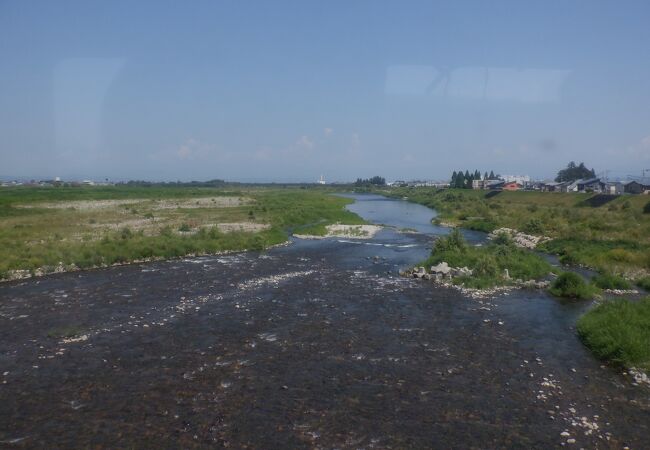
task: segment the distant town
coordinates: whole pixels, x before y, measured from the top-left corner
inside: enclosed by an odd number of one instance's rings
[[[156,182],[139,180],[123,181],[111,181],[107,178],[101,181],[88,179],[78,180],[65,180],[58,176],[51,179],[35,180],[16,179],[8,181],[0,180],[0,187],[22,186],[43,187],[72,187],[128,185],[187,185],[212,187],[216,186],[257,184],[264,185],[352,185],[356,187],[371,186],[406,187],[432,187],[440,189],[455,188],[482,190],[533,191],[573,193],[593,193],[613,195],[628,194],[650,194],[650,169],[645,169],[640,176],[629,176],[625,179],[610,180],[605,173],[598,175],[591,169],[587,169],[583,163],[577,164],[570,162],[566,168],[560,171],[555,179],[536,180],[527,175],[495,175],[494,171],[486,172],[482,175],[478,170],[472,173],[468,171],[454,171],[450,180],[402,180],[386,181],[384,177],[377,176],[367,179],[358,178],[355,182],[338,181],[329,183],[322,174],[314,183],[252,183],[230,182],[218,179],[206,181],[174,182]]]

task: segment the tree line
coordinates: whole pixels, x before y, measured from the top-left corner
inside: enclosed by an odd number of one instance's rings
[[[482,177],[480,171],[476,170],[471,174],[467,169],[465,172],[461,171],[454,171],[451,178],[450,187],[455,188],[462,188],[471,189],[474,180],[493,180],[498,178],[498,175],[495,175],[493,171],[488,174],[487,170]]]
[[[358,187],[375,185],[376,186],[383,186],[386,184],[385,177],[375,176],[374,177],[367,179],[357,178],[357,179],[354,184]]]

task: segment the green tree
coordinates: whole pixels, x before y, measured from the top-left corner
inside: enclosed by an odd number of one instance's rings
[[[454,186],[454,187],[459,188],[463,188],[465,184],[465,177],[461,170],[459,172],[456,178],[456,182]]]
[[[572,182],[578,180],[578,179],[593,178],[596,176],[594,169],[588,169],[582,161],[578,166],[573,160],[567,166],[567,167],[559,171],[555,180],[557,182]]]

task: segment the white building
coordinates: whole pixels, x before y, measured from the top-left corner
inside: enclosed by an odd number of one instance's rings
[[[531,179],[530,176],[526,175],[504,175],[500,178],[507,183],[515,182],[523,186],[525,186],[530,183]]]

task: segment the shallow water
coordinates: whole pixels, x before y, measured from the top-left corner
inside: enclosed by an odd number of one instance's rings
[[[340,194],[340,196],[354,199],[355,203],[348,205],[347,209],[373,223],[386,225],[400,229],[414,230],[423,234],[438,236],[449,234],[450,228],[432,224],[431,220],[437,216],[436,211],[421,205],[401,200],[391,199],[383,196],[372,194]],[[485,233],[468,230],[461,230],[465,237],[471,242],[483,242],[486,238]]]
[[[650,390],[634,385],[617,370],[600,365],[578,341],[573,325],[588,303],[562,303],[538,291],[518,291],[484,300],[465,298],[456,291],[397,276],[397,271],[427,256],[434,236],[443,232],[429,223],[431,212],[393,200],[363,198],[349,207],[372,221],[421,231],[407,234],[388,229],[369,240],[328,239],[313,241],[294,240],[292,245],[261,253],[246,253],[170,261],[67,274],[0,285],[0,442],[6,447],[135,447],[368,448],[550,448],[575,438],[575,448],[649,448]],[[55,336],[64,327],[74,327],[80,335],[69,340]]]

